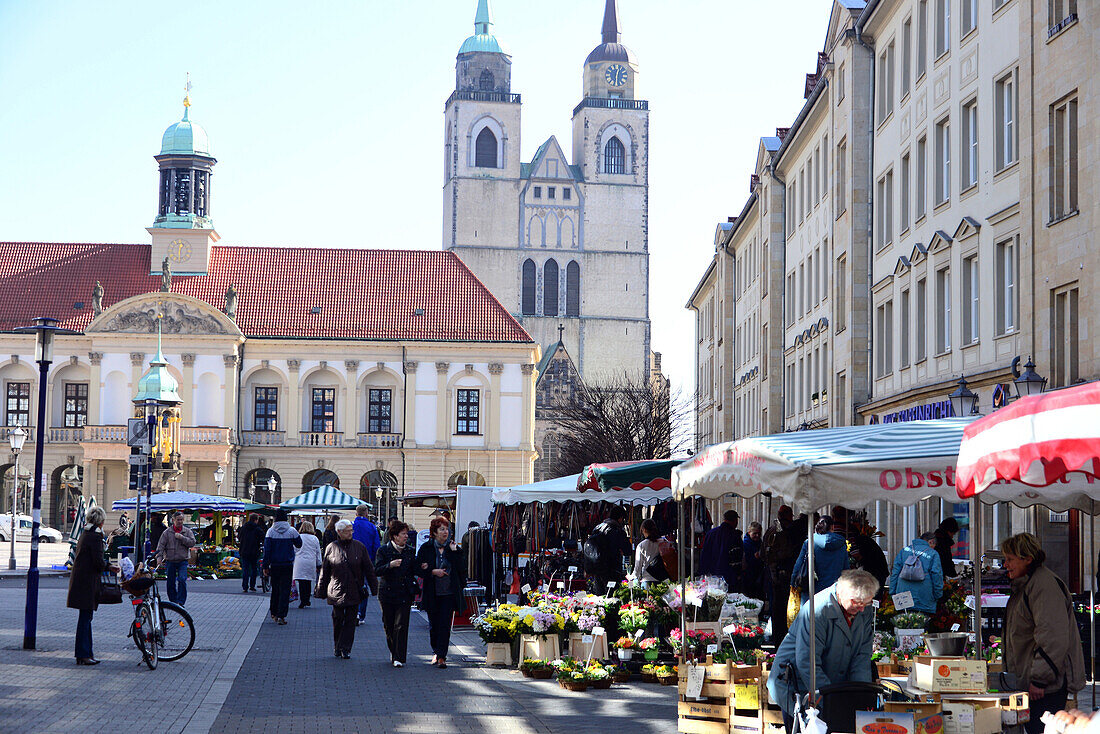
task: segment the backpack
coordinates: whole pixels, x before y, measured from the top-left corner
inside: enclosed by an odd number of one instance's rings
[[[598,528],[590,534],[583,544],[583,550],[586,572],[591,573],[595,572],[600,568],[604,554],[603,548],[605,537],[603,533]]]
[[[900,580],[916,583],[923,582],[926,576],[922,561],[921,556],[907,546],[906,550],[910,553],[903,563],[899,576]]]

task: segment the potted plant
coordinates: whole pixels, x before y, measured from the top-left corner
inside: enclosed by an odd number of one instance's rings
[[[575,692],[582,692],[586,690],[588,686],[588,681],[587,672],[578,666],[575,661],[569,660],[563,660],[561,665],[558,666],[556,676],[559,683],[562,687]]]
[[[625,683],[629,681],[632,675],[629,669],[624,666],[609,666],[610,675],[614,683]]]
[[[645,660],[652,661],[658,659],[659,645],[659,640],[653,637],[641,639],[637,644],[637,648],[643,652]]]
[[[623,662],[630,661],[632,658],[635,646],[635,640],[631,637],[625,636],[618,639],[614,644],[617,651],[618,659]]]
[[[524,660],[520,668],[525,676],[537,679],[549,679],[553,674],[553,670],[548,661],[541,659],[529,659]]]
[[[512,649],[512,643],[516,635],[515,614],[510,608],[505,607],[488,611],[474,621],[479,635],[486,645],[486,664],[509,666],[513,664]]]
[[[596,664],[589,667],[586,671],[588,685],[594,689],[610,689],[613,681],[611,675],[604,666]]]
[[[649,663],[642,665],[641,672],[641,677],[643,682],[651,682],[649,683],[657,682],[656,668],[659,667]]]
[[[645,607],[640,604],[630,604],[629,602],[621,607],[619,611],[619,626],[622,631],[629,634],[633,634],[638,630],[643,630],[649,625],[649,612]]]
[[[678,679],[678,674],[676,666],[666,665],[660,665],[655,668],[654,672],[659,683],[664,686],[674,685]]]
[[[923,646],[923,638],[929,617],[921,612],[906,612],[894,615],[893,622],[898,649],[904,651],[912,650]]]

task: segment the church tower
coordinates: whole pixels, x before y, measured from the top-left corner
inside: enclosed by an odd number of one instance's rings
[[[160,175],[158,209],[153,225],[146,229],[152,237],[150,274],[159,274],[166,256],[173,272],[182,275],[207,274],[211,248],[220,239],[214,228],[210,213],[211,187],[213,171],[216,160],[210,153],[208,136],[203,128],[189,119],[191,85],[187,80],[183,118],[167,128],[162,137],[162,149],[155,159],[158,163]]]
[[[646,373],[650,343],[647,222],[648,192],[648,103],[634,99],[637,64],[631,52],[621,45],[617,4],[610,0],[605,7],[602,44],[585,61],[583,99],[574,110],[572,159],[553,136],[539,146],[530,162],[520,161],[520,96],[510,90],[511,59],[494,36],[489,0],[478,0],[474,35],[465,40],[457,56],[455,89],[445,107],[443,248],[453,250],[546,350],[562,345],[585,379]]]

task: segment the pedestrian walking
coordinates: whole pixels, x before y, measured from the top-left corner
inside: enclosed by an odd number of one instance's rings
[[[197,542],[191,530],[184,526],[184,514],[178,511],[172,515],[172,526],[162,533],[158,542],[156,554],[159,561],[164,562],[167,582],[167,590],[169,601],[186,606],[188,566],[190,558],[190,550]]]
[[[431,664],[446,669],[446,661],[454,615],[459,608],[465,582],[462,555],[457,546],[450,538],[450,523],[443,517],[435,517],[430,524],[430,540],[421,546],[416,556],[420,576],[424,579],[422,605],[428,614],[430,630],[430,642],[434,654]]]
[[[660,541],[661,537],[656,524],[652,519],[645,519],[640,526],[643,538],[637,545],[635,552],[635,561],[632,576],[633,580],[655,583],[667,580],[669,576],[660,553]]]
[[[833,520],[829,515],[820,519],[816,525],[813,537],[804,541],[800,552],[793,569],[793,582],[800,590],[800,603],[805,604],[809,598],[809,574],[815,573],[815,590],[832,586],[849,566],[849,557],[845,539],[839,534],[832,531]],[[814,567],[809,569],[808,556],[808,546],[809,542],[814,542]]]
[[[102,530],[106,517],[105,511],[98,505],[87,510],[85,527],[77,544],[68,588],[67,607],[79,610],[75,641],[75,656],[77,665],[95,665],[99,663],[93,653],[92,622],[93,614],[97,607],[102,574],[106,569],[117,573],[117,568],[108,565],[105,559],[105,540]]]
[[[393,667],[402,667],[406,660],[408,630],[411,606],[418,588],[415,576],[416,554],[409,540],[409,530],[407,525],[395,519],[391,521],[387,529],[388,542],[381,546],[376,556],[375,569],[378,582],[378,596],[381,607],[383,625]]]
[[[262,567],[264,575],[270,577],[271,583],[270,602],[269,606],[272,619],[278,624],[286,625],[285,617],[288,611],[295,554],[295,548],[302,547],[302,538],[287,521],[288,514],[283,508],[276,511],[275,521],[266,534],[263,545]]]
[[[361,503],[356,509],[357,516],[354,521],[353,528],[353,538],[363,544],[366,549],[370,563],[374,563],[376,554],[381,544],[381,535],[377,527],[369,519],[369,506]],[[364,593],[358,611],[357,624],[363,624],[370,596]]]
[[[321,576],[318,586],[318,596],[324,596],[332,607],[334,650],[335,657],[349,659],[357,622],[357,611],[362,600],[364,587],[368,587],[377,594],[378,583],[373,565],[364,545],[353,538],[353,523],[347,520],[341,520],[336,523],[337,540],[328,545],[323,556]]]
[[[293,566],[293,580],[297,583],[299,594],[299,609],[311,606],[311,590],[318,580],[322,561],[322,552],[319,539],[315,536],[313,523],[305,520],[298,529],[302,542],[301,547],[296,549]]]
[[[327,548],[329,544],[338,538],[335,527],[339,517],[334,515],[329,517],[321,539],[322,551]]]
[[[934,532],[926,532],[914,540],[896,555],[889,581],[889,589],[892,596],[899,593],[910,592],[913,598],[912,610],[934,616],[937,606],[937,602],[943,594],[944,578],[940,558],[935,549],[936,536]]]
[[[247,521],[238,532],[239,544],[238,548],[242,573],[242,592],[256,591],[256,579],[259,572],[260,553],[266,532],[260,523],[260,516],[256,513],[250,513]]]

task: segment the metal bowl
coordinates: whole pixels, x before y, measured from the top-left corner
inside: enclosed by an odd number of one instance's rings
[[[931,654],[935,656],[960,657],[964,655],[965,647],[969,637],[968,633],[956,632],[949,632],[945,633],[932,633],[924,635],[924,639]]]

